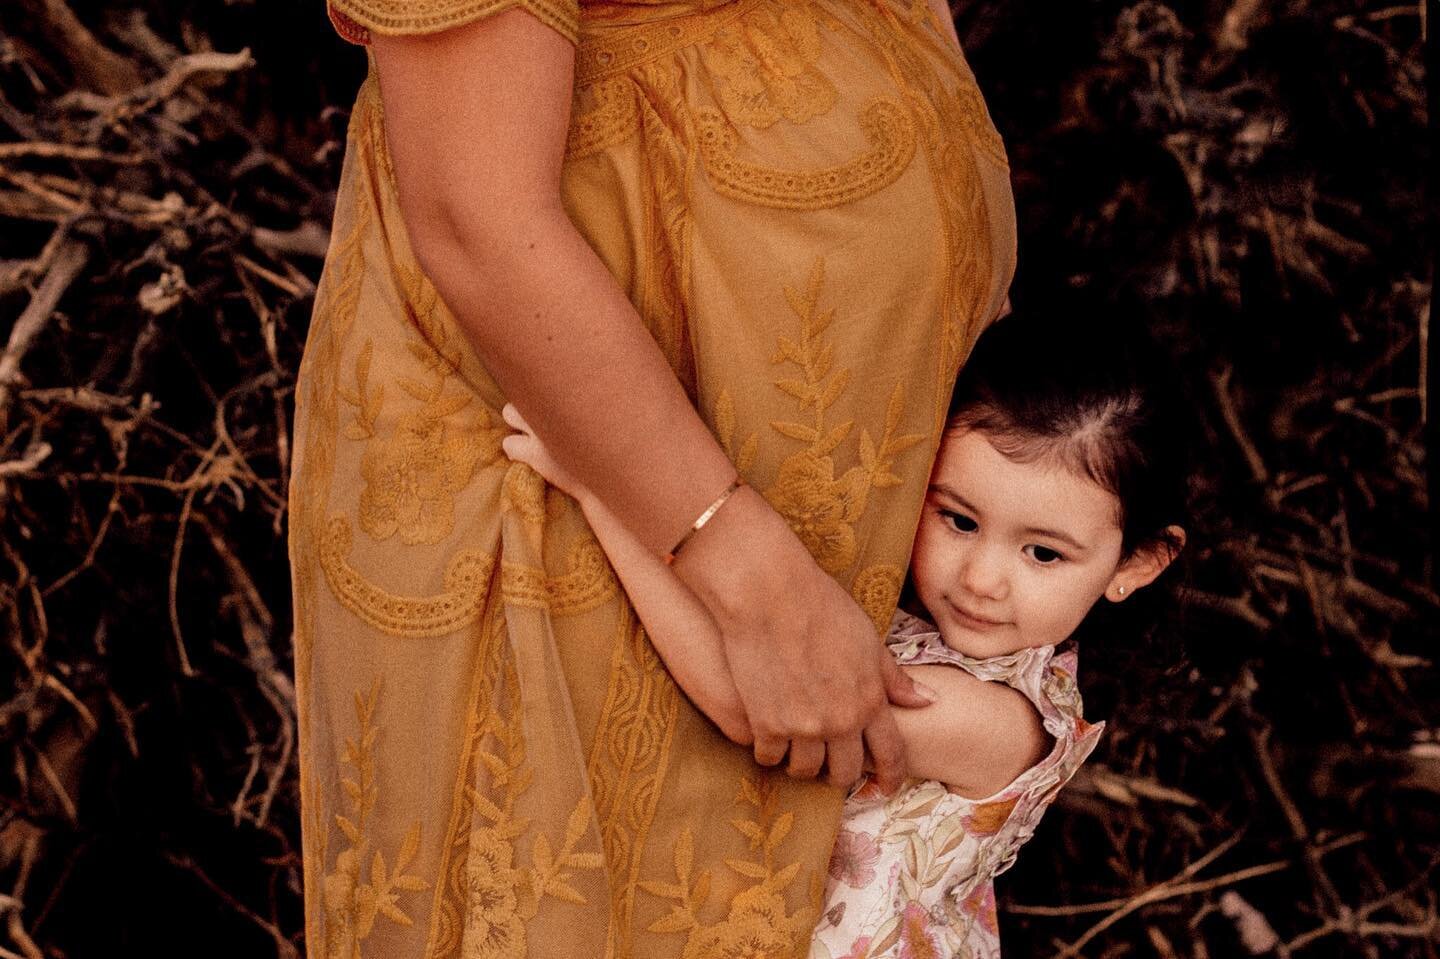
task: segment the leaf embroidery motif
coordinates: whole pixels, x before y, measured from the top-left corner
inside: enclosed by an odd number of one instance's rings
[[[918,433],[896,436],[904,410],[903,385],[897,382],[888,401],[883,432],[878,444],[867,429],[860,430],[859,463],[836,478],[833,453],[853,432],[854,420],[831,425],[826,414],[845,392],[851,382],[850,368],[834,369],[834,346],[822,337],[834,318],[834,309],[818,309],[824,277],[824,258],[817,256],[804,289],[784,288],[787,303],[800,324],[799,340],[780,335],[770,362],[798,367],[798,375],[777,380],[775,386],[795,400],[801,413],[812,413],[807,420],[773,420],[770,425],[778,434],[805,444],[807,448],[786,458],[780,465],[775,479],[764,495],[805,544],[821,568],[834,575],[855,564],[859,550],[854,528],[865,512],[870,489],[900,484],[892,469],[895,455],[919,443],[926,435]]]
[[[372,842],[367,827],[380,791],[375,779],[376,742],[380,729],[373,723],[382,680],[376,676],[367,694],[354,693],[354,709],[359,731],[357,737],[346,741],[342,762],[355,772],[340,783],[348,801],[348,815],[335,814],[335,823],[348,842],[321,883],[326,917],[325,956],[329,959],[358,959],[361,944],[371,933],[379,916],[401,925],[412,925],[412,919],[398,906],[399,891],[423,891],[429,884],[419,877],[405,872],[420,848],[420,824],[418,820],[408,829],[389,869],[382,851],[375,848],[366,877],[364,863]]]
[[[647,928],[654,933],[688,933],[681,959],[711,959],[715,957],[790,957],[808,937],[810,930],[801,913],[787,914],[783,893],[794,881],[801,867],[798,861],[777,869],[776,850],[784,841],[794,824],[793,812],[778,813],[776,790],[766,779],[742,777],[736,803],[747,808],[745,817],[733,819],[730,824],[749,840],[751,850],[760,854],[749,859],[729,858],[725,863],[734,873],[757,881],[733,897],[724,920],[705,925],[699,916],[712,883],[708,870],[692,880],[693,836],[688,828],[683,830],[674,850],[676,883],[642,881],[639,887],[654,896],[674,901],[670,912]]]
[[[413,270],[403,284],[409,325],[420,334],[405,347],[423,371],[424,377],[396,376],[396,385],[421,405],[400,415],[389,431],[377,435],[376,424],[384,398],[384,383],[368,391],[369,372],[374,343],[368,339],[355,365],[356,390],[342,389],[340,395],[359,409],[346,437],[368,441],[360,468],[364,486],[360,495],[359,524],[376,541],[396,535],[407,545],[435,544],[449,536],[454,527],[454,495],[467,486],[480,466],[495,462],[501,454],[500,441],[507,431],[494,413],[480,403],[472,421],[458,428],[449,420],[476,401],[473,392],[464,386],[451,392],[449,383],[461,366],[464,354],[439,316],[438,292]]]

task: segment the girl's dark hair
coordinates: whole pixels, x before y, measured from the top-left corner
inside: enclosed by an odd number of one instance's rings
[[[1185,526],[1188,500],[1187,437],[1169,363],[1149,343],[1143,331],[1122,329],[1118,321],[1071,315],[1058,319],[1013,315],[996,323],[982,335],[956,381],[947,418],[946,431],[977,429],[1000,452],[1015,461],[1052,460],[1088,477],[1118,498],[1123,555],[1129,557],[1138,547],[1159,543],[1178,548],[1166,530],[1171,524]]]

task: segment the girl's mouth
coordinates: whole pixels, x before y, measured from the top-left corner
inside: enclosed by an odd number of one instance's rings
[[[951,607],[960,623],[968,628],[980,631],[989,631],[1008,624],[1004,622],[990,619],[969,612],[952,602]]]

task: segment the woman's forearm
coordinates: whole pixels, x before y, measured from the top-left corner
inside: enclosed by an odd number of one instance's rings
[[[421,37],[375,36],[373,46],[399,206],[412,251],[501,390],[526,416],[566,468],[604,500],[650,550],[663,554],[734,476],[734,468],[707,429],[620,284],[570,220],[563,206],[560,186],[573,94],[573,45],[523,10],[505,10],[476,22]]]
[[[500,233],[504,239],[433,244],[423,257],[426,270],[501,389],[544,438],[556,459],[611,509],[653,554],[665,553],[736,472],[700,418],[651,335],[611,273],[563,213],[557,209]]]

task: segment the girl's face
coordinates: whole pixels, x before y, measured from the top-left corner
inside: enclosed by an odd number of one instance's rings
[[[1141,554],[1122,564],[1118,501],[1112,493],[1061,465],[1042,461],[1016,463],[995,450],[983,434],[967,430],[947,433],[940,446],[913,548],[910,571],[915,591],[948,646],[971,657],[982,658],[1060,642],[1070,635],[1102,594],[1118,599],[1155,578]]]

